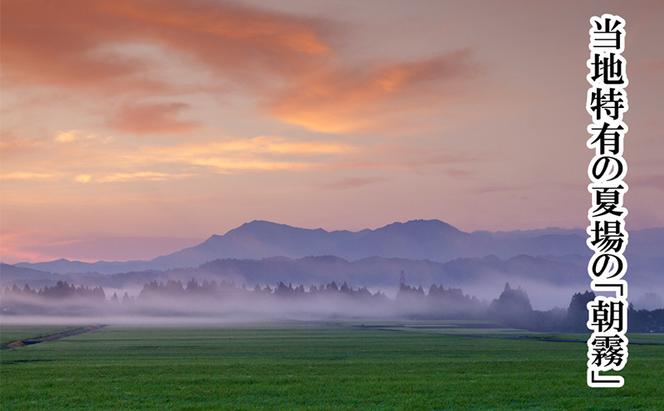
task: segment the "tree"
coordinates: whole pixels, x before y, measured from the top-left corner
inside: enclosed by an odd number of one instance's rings
[[[515,289],[510,287],[509,283],[506,283],[504,290],[499,297],[492,302],[489,308],[489,312],[490,316],[507,325],[518,328],[531,328],[533,316],[533,311],[527,294],[520,288]]]
[[[572,297],[567,310],[567,314],[565,323],[565,327],[570,331],[583,332],[588,330],[586,326],[588,316],[587,303],[595,299],[595,294],[591,291],[586,291],[582,293],[575,293]]]

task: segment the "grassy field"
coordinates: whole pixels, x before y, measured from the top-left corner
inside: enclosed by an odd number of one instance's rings
[[[175,328],[128,328],[112,327],[63,339],[0,352],[0,403],[3,410],[58,409],[206,409],[326,410],[333,409],[366,410],[495,409],[664,410],[664,336],[632,336],[632,342],[629,363],[623,373],[627,381],[623,389],[588,389],[585,384],[585,335],[545,335],[493,329],[489,330],[389,325],[384,327],[347,324],[310,324],[237,328],[181,329]],[[19,334],[11,327],[5,327],[3,334]],[[44,331],[44,326],[33,330],[38,334]]]

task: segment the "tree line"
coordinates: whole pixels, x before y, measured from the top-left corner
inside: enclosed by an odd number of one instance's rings
[[[192,279],[186,283],[176,280],[169,280],[164,282],[152,281],[145,284],[136,296],[131,296],[126,292],[120,297],[115,291],[108,299],[104,289],[99,286],[94,287],[78,286],[59,280],[55,285],[38,288],[12,286],[2,289],[2,312],[13,312],[12,308],[23,307],[27,296],[29,300],[56,301],[80,300],[96,304],[129,306],[148,302],[153,299],[180,299],[190,301],[219,301],[236,296],[251,302],[252,297],[267,297],[283,302],[312,299],[320,297],[338,298],[378,306],[389,305],[403,317],[418,319],[486,319],[509,327],[541,331],[553,331],[586,332],[587,311],[586,304],[595,298],[595,294],[588,291],[574,294],[567,308],[544,311],[534,310],[526,292],[520,288],[512,288],[508,282],[499,296],[488,304],[464,293],[462,289],[433,284],[426,290],[421,286],[411,286],[402,281],[394,298],[389,298],[381,291],[372,291],[365,287],[354,288],[344,281],[340,286],[335,281],[325,284],[308,286],[280,282],[273,286],[256,284],[252,289],[227,281],[199,281]],[[664,332],[664,309],[648,310],[637,310],[630,306],[628,312],[629,329],[633,332]],[[12,306],[12,301],[24,301],[17,306]]]

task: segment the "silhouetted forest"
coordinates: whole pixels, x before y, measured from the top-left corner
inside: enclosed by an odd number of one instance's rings
[[[198,313],[247,309],[279,312],[283,307],[295,306],[298,312],[313,311],[337,317],[370,315],[414,319],[465,319],[488,320],[508,327],[541,331],[587,332],[586,323],[588,314],[586,304],[596,296],[589,291],[574,294],[566,309],[559,308],[546,311],[534,310],[526,292],[519,287],[515,288],[508,283],[496,299],[488,303],[466,294],[460,288],[447,288],[433,283],[427,290],[406,284],[403,277],[395,297],[390,298],[380,291],[372,291],[365,287],[355,288],[344,282],[340,285],[335,282],[308,286],[280,282],[274,286],[257,284],[253,287],[239,286],[232,282],[198,281],[193,279],[185,283],[173,280],[164,282],[153,281],[146,283],[138,293],[132,296],[126,291],[120,295],[116,292],[109,294],[101,287],[76,286],[63,281],[39,289],[14,286],[3,289],[1,307],[3,315],[60,313],[66,307],[69,313],[83,314],[88,310],[100,310],[106,313],[120,312],[177,313],[181,315],[189,311],[193,316]],[[664,309],[649,310],[635,310],[631,305],[627,314],[630,332],[664,332]]]

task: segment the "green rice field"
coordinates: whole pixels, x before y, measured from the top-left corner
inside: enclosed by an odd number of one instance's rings
[[[339,323],[289,323],[278,325],[262,325],[198,328],[146,328],[113,326],[56,340],[0,351],[0,405],[3,410],[116,410],[120,409],[153,410],[457,410],[664,410],[664,335],[632,335],[628,366],[621,372],[627,381],[622,389],[589,389],[585,381],[586,336],[578,334],[553,335],[487,328],[465,328],[461,325],[406,323],[375,324]],[[66,327],[30,327],[2,326],[2,344],[15,339],[36,336]]]

